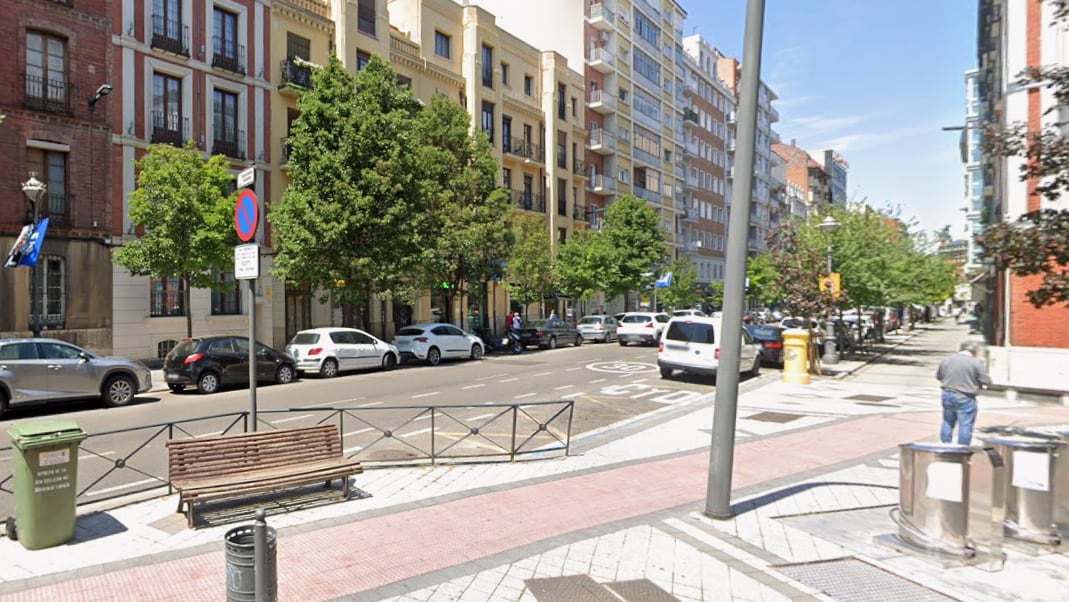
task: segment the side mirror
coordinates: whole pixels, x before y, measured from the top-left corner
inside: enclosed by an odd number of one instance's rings
[[[86,352],[82,351],[84,352],[79,352],[78,356],[80,360],[80,361],[84,361],[86,362],[90,361],[91,358]]]

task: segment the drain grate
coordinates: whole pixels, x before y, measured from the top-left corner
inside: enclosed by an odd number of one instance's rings
[[[851,396],[846,397],[843,399],[852,400],[870,402],[879,402],[894,399],[894,397],[883,396],[864,394],[859,394]]]
[[[775,568],[792,579],[819,590],[837,600],[868,600],[884,602],[954,602],[953,598],[944,595],[855,558],[840,559],[793,565],[783,565]]]
[[[770,411],[766,411],[744,417],[746,419],[760,421],[764,422],[783,423],[789,422],[802,417],[802,415]]]

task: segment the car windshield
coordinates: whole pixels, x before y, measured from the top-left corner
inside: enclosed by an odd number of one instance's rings
[[[646,315],[625,315],[622,320],[623,323],[642,323],[651,321],[651,317]]]
[[[751,335],[755,338],[763,340],[780,340],[782,330],[773,326],[756,325],[748,328]]]
[[[309,332],[302,332],[295,335],[289,344],[296,345],[307,345],[316,344],[319,340],[320,336],[319,333]]]
[[[527,323],[527,327],[530,328],[537,329],[545,327],[547,320],[533,320]]]
[[[200,340],[193,339],[191,340],[184,340],[172,349],[171,353],[175,356],[190,355]]]
[[[397,336],[419,336],[424,334],[424,330],[422,328],[414,327],[405,327],[397,332]]]
[[[600,317],[585,317],[580,320],[579,324],[599,324],[604,320]]]

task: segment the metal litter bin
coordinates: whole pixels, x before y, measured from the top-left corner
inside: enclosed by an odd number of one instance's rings
[[[1004,480],[1006,495],[1006,512],[1004,524],[1007,536],[1030,543],[1046,546],[1059,546],[1063,540],[1058,520],[1064,520],[1065,504],[1064,497],[1068,494],[1063,485],[1059,488],[1058,477],[1064,479],[1069,465],[1066,457],[1069,453],[1069,444],[1060,439],[1019,436],[994,436],[983,438],[984,443],[995,448],[1005,460],[1006,470]],[[1055,497],[1059,494],[1062,499],[1060,509]]]
[[[78,455],[78,444],[88,436],[75,422],[68,420],[48,420],[13,425],[8,431],[14,452],[12,465],[14,480],[15,527],[18,540],[28,549],[42,549],[69,542],[75,534]]]
[[[225,535],[225,551],[227,590],[227,602],[275,602],[277,598],[276,532],[274,528],[264,525],[259,526],[266,530],[266,548],[263,552],[263,570],[267,573],[261,576],[260,583],[266,585],[266,591],[257,596],[255,533],[257,525],[246,525],[230,529]],[[258,523],[262,519],[258,514]]]
[[[899,527],[899,538],[918,546],[970,558],[976,553],[968,541],[969,464],[975,449],[965,446],[916,443],[900,444],[900,499],[896,521]]]

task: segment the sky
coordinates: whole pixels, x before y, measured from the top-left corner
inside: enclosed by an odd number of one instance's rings
[[[786,145],[793,139],[821,163],[824,149],[836,149],[848,163],[848,199],[878,208],[899,207],[903,221],[916,223],[915,229],[931,231],[950,224],[953,237],[964,238],[963,168],[958,147],[960,132],[941,129],[964,124],[965,100],[964,72],[975,67],[977,9],[975,0],[765,0],[761,78],[780,98],[774,102],[781,120],[772,126]],[[726,55],[741,59],[747,0],[679,0],[688,14],[683,35],[700,34]]]

